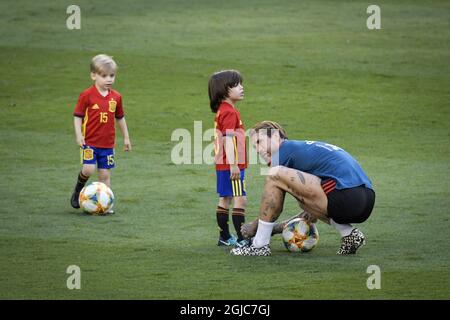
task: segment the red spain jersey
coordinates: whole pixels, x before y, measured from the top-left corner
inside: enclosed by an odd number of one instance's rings
[[[83,118],[82,131],[86,145],[99,148],[113,148],[115,144],[115,119],[119,119],[124,117],[121,95],[116,91],[111,89],[107,96],[103,97],[94,85],[81,93],[74,111],[74,116]]]
[[[234,163],[237,163],[239,168],[243,169],[247,168],[247,155],[246,144],[245,129],[240,117],[240,112],[227,102],[222,102],[219,107],[215,117],[215,156],[216,170],[221,171],[230,170],[230,166],[226,156],[224,137],[229,136],[233,137],[234,151],[236,159]]]

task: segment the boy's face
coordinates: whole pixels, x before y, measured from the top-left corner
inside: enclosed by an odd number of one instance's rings
[[[91,73],[91,78],[95,83],[96,86],[102,90],[106,91],[107,90],[111,89],[111,88],[115,81],[115,74],[113,73],[107,74]]]
[[[228,89],[228,98],[233,101],[239,101],[243,99],[244,99],[244,89],[241,83],[240,83],[236,86]]]

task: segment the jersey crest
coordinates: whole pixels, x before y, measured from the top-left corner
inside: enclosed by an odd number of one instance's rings
[[[116,109],[117,102],[114,100],[110,100],[109,103],[109,112],[115,113]]]

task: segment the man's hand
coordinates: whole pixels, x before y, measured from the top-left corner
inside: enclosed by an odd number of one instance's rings
[[[249,239],[256,235],[258,224],[258,220],[256,220],[249,223],[244,223],[241,227],[241,233],[244,238]]]
[[[286,222],[283,222],[275,224],[272,231],[272,235],[279,234],[281,234],[282,233],[284,228],[286,224]]]
[[[131,151],[132,148],[131,143],[129,138],[125,138],[124,141],[124,151]]]

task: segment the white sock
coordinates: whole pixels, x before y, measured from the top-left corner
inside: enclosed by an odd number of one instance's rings
[[[330,219],[330,224],[340,233],[341,237],[344,237],[350,235],[353,229],[354,229],[352,225],[348,224],[339,224],[334,221],[332,220],[334,219]]]
[[[256,248],[260,248],[270,243],[271,236],[273,228],[275,223],[267,222],[260,220],[258,222],[258,227],[257,232],[254,238],[253,239],[253,244]]]

